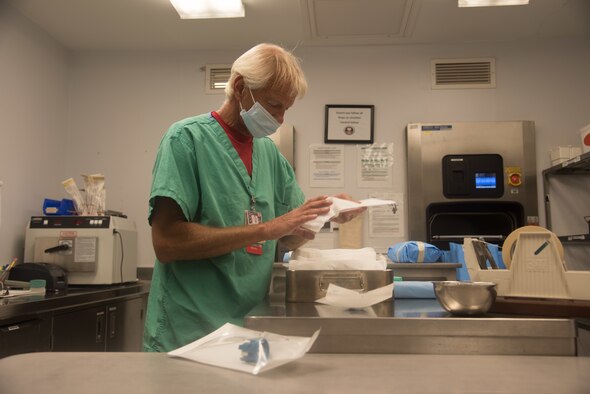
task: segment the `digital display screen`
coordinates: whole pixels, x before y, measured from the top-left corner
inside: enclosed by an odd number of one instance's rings
[[[496,182],[496,174],[494,173],[475,173],[475,185],[476,189],[494,189],[497,187]]]

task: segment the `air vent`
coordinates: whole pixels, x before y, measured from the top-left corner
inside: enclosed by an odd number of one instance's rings
[[[205,68],[206,74],[205,93],[210,94],[220,94],[224,93],[224,90],[230,77],[231,69],[231,65],[223,64],[215,64],[213,65],[206,65]]]
[[[496,83],[495,78],[495,58],[473,58],[469,59],[433,59],[431,63],[432,89],[454,89],[477,88],[495,88]]]

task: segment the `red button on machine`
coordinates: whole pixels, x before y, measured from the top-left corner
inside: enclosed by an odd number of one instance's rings
[[[520,186],[522,183],[521,174],[519,173],[511,173],[510,175],[509,173],[508,183],[512,186]]]

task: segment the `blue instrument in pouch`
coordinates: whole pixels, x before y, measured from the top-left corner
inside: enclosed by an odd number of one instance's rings
[[[239,345],[239,349],[242,351],[242,355],[241,360],[249,364],[257,364],[260,358],[260,352],[263,351],[265,360],[269,358],[270,350],[268,341],[264,338],[257,338],[246,341]]]

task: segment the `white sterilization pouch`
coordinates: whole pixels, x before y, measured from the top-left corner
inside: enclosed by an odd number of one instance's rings
[[[316,331],[311,337],[285,336],[267,332],[261,332],[237,326],[230,323],[227,323],[215,331],[200,339],[168,353],[171,357],[180,357],[201,363],[249,373],[256,375],[260,373],[280,366],[302,357],[311,347],[319,334],[320,330]]]

